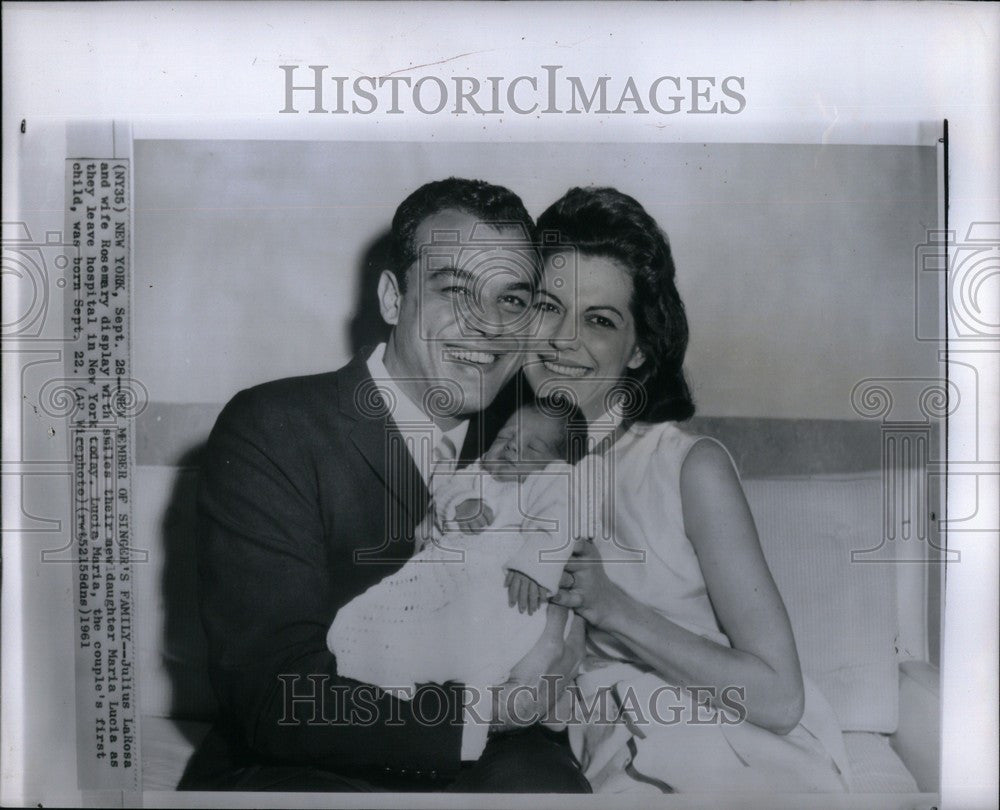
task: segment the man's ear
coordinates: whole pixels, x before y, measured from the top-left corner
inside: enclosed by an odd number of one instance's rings
[[[384,321],[390,325],[396,325],[400,311],[402,294],[399,288],[398,280],[394,272],[386,270],[381,273],[377,290],[380,313]]]
[[[631,357],[627,363],[627,367],[632,370],[636,370],[642,366],[646,359],[644,353],[640,347],[636,345],[633,350]]]

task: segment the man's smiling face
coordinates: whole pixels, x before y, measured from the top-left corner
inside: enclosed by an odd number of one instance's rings
[[[406,271],[406,291],[400,295],[395,277],[385,273],[379,291],[383,317],[394,327],[386,355],[386,367],[406,393],[433,416],[467,416],[486,408],[523,363],[524,343],[532,327],[532,294],[538,278],[537,258],[527,237],[514,228],[497,228],[479,221],[472,215],[450,208],[427,217],[413,234],[418,257]],[[435,396],[442,389],[449,394]]]

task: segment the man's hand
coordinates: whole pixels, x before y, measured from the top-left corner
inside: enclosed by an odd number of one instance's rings
[[[422,521],[415,527],[413,536],[414,548],[414,553],[420,552],[421,550],[434,542],[435,521],[434,520],[435,515],[433,506],[427,513]]]
[[[537,643],[513,669],[510,677],[497,694],[494,731],[506,731],[528,726],[541,721],[552,721],[557,703],[576,674],[583,656],[585,623],[565,608],[550,603],[547,610],[546,625]]]
[[[518,571],[508,570],[505,579],[505,585],[508,589],[508,604],[512,607],[516,606],[521,613],[527,611],[530,616],[550,597],[550,591],[539,584],[533,579]]]

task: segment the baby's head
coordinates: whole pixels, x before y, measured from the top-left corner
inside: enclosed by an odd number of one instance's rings
[[[554,461],[565,461],[567,444],[567,418],[546,413],[535,404],[528,404],[519,408],[502,427],[493,443],[484,454],[481,461],[482,466],[494,476],[502,480],[535,471]]]

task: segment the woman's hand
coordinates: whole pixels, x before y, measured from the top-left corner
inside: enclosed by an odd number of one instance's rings
[[[560,590],[549,601],[571,609],[593,626],[600,628],[628,609],[628,595],[609,579],[593,541],[581,538],[576,541],[573,553],[566,565],[560,581]]]

